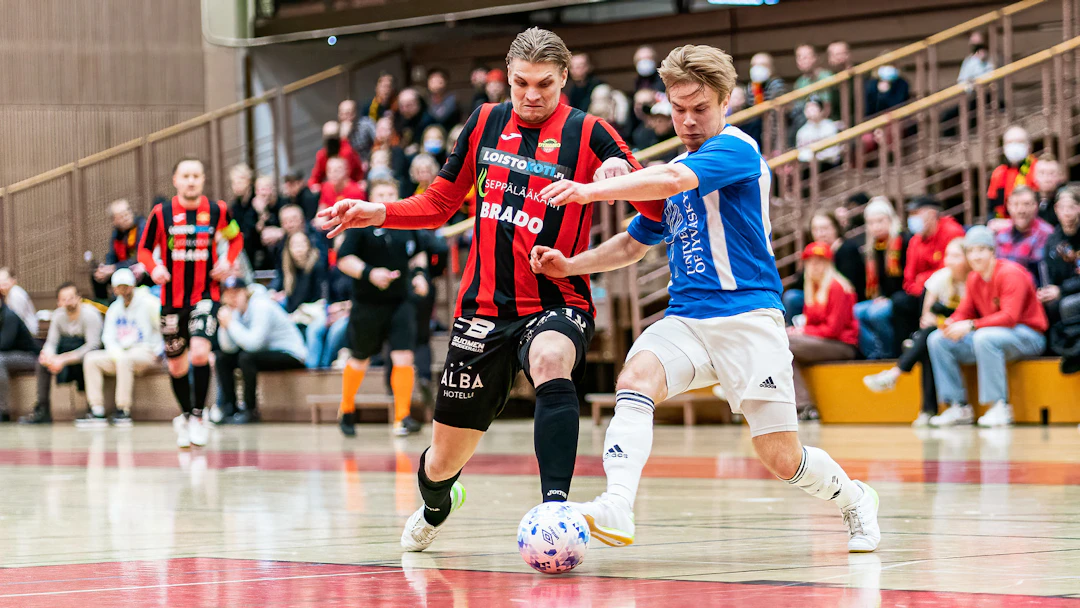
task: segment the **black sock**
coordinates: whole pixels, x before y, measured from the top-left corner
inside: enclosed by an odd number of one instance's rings
[[[575,384],[569,379],[555,379],[544,383],[536,388],[536,404],[534,420],[534,447],[539,466],[543,502],[567,500],[575,465],[579,428],[580,407]]]
[[[425,504],[424,517],[429,524],[437,526],[444,522],[450,513],[451,505],[451,488],[460,476],[460,471],[449,479],[441,481],[431,481],[427,476],[425,471],[426,451],[421,455],[418,469],[419,489]]]
[[[173,391],[184,414],[190,414],[192,409],[191,400],[191,388],[188,376],[186,373],[180,377],[171,377]]]
[[[205,406],[209,390],[211,374],[210,365],[192,366],[194,379],[194,394],[195,400],[192,406],[191,414],[197,417],[201,417],[203,409]]]

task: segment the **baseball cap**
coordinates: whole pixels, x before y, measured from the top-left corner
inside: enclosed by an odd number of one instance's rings
[[[111,278],[111,283],[113,287],[124,285],[134,287],[136,284],[135,276],[131,270],[126,268],[120,268],[114,272]]]
[[[243,289],[248,287],[248,282],[243,277],[229,276],[222,283],[222,287],[225,289]]]
[[[803,261],[815,257],[821,257],[831,262],[834,258],[832,249],[828,244],[820,242],[813,242],[806,246],[801,255]]]

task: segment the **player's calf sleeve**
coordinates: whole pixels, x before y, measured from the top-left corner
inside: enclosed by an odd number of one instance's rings
[[[420,458],[418,473],[419,487],[425,506],[424,517],[429,524],[437,526],[445,521],[451,511],[451,488],[460,476],[460,471],[449,479],[440,481],[431,481],[428,477],[425,470],[426,457],[428,450],[424,450]]]
[[[171,377],[172,388],[183,413],[190,414],[192,409],[192,405],[191,386],[188,375],[186,373],[180,377]]]
[[[842,509],[849,506],[861,498],[862,489],[850,479],[846,473],[824,450],[804,445],[802,461],[794,477],[785,481],[802,489],[812,496],[834,502]]]
[[[568,379],[552,379],[536,387],[536,403],[534,421],[534,447],[540,470],[542,497],[543,501],[563,501],[567,499],[575,466],[579,429],[580,407],[574,383]]]
[[[191,407],[191,413],[195,416],[201,416],[206,403],[210,385],[211,373],[210,366],[208,365],[192,366],[194,382],[194,401]],[[252,408],[255,404],[245,404],[248,409]]]
[[[355,398],[365,376],[365,370],[357,369],[347,364],[343,370],[342,391],[342,397],[340,409],[343,414],[353,413],[355,410]]]
[[[412,397],[415,381],[415,372],[413,366],[393,366],[390,379],[395,407],[395,423],[400,422],[409,415],[412,403]]]
[[[605,435],[603,462],[607,480],[607,493],[621,498],[627,502],[627,506],[632,510],[643,468],[650,456],[653,437],[653,420],[655,405],[650,397],[632,390],[619,390],[616,395],[615,412]]]

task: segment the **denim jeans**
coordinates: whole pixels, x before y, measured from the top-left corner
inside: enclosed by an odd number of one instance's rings
[[[782,293],[782,301],[785,311],[785,322],[787,326],[791,326],[793,317],[803,313],[805,297],[802,289],[790,289]]]
[[[329,327],[322,323],[312,324],[307,327],[305,339],[308,349],[308,354],[304,365],[309,369],[317,369],[330,367],[341,348],[345,348],[348,325],[348,316],[344,316]]]
[[[893,304],[890,299],[875,299],[857,303],[854,307],[854,313],[859,325],[859,348],[866,358],[872,360],[894,358],[896,354],[893,350],[895,341],[892,316]]]
[[[967,403],[966,391],[960,365],[976,363],[979,389],[979,401],[984,404],[993,404],[999,401],[1008,401],[1006,366],[1007,361],[1040,355],[1045,347],[1046,339],[1044,335],[1025,325],[1018,325],[1012,328],[996,327],[982,328],[970,333],[959,341],[949,340],[941,330],[931,333],[927,340],[934,376],[939,398],[948,404]]]

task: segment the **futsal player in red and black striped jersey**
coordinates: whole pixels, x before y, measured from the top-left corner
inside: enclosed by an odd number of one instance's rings
[[[431,446],[421,457],[418,478],[425,505],[410,518],[402,535],[402,547],[416,552],[430,545],[449,513],[460,506],[464,496],[457,478],[493,419],[502,411],[517,371],[523,369],[536,388],[534,444],[540,469],[543,500],[567,500],[577,449],[579,406],[575,381],[580,379],[593,329],[594,310],[587,276],[559,280],[533,274],[528,257],[534,245],[551,247],[572,255],[588,248],[592,213],[591,206],[553,208],[538,194],[547,184],[563,179],[587,182],[597,177],[615,176],[640,168],[617,133],[604,121],[559,103],[560,92],[566,81],[570,52],[554,33],[534,27],[516,37],[507,56],[511,102],[484,105],[471,116],[438,178],[424,193],[389,205],[347,199],[320,213],[333,235],[347,228],[377,226],[400,229],[435,228],[454,215],[473,186],[477,193],[475,237],[462,281],[450,347],[436,402]],[[660,221],[661,202],[634,203],[644,215]]]
[[[200,446],[206,443],[208,432],[201,419],[210,385],[209,357],[216,333],[221,281],[229,274],[244,245],[238,222],[232,219],[224,201],[211,202],[203,193],[205,174],[202,162],[193,158],[184,158],[174,168],[173,181],[177,194],[171,200],[154,206],[147,220],[137,258],[146,268],[154,282],[161,287],[161,326],[173,389],[183,412],[174,422],[179,447]],[[228,241],[228,253],[219,261],[217,242],[219,238]],[[194,401],[189,380],[189,365],[193,367]],[[155,249],[159,251],[160,263],[154,257]]]

